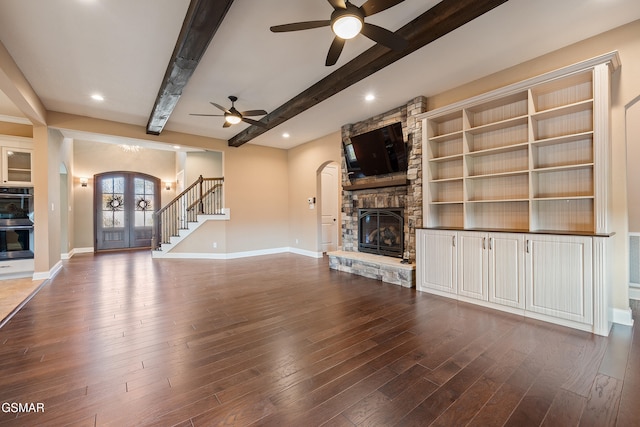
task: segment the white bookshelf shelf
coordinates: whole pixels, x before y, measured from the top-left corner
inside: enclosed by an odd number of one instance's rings
[[[610,232],[607,208],[610,199],[608,115],[609,99],[598,94],[609,94],[603,87],[608,86],[611,62],[586,62],[583,66],[567,67],[565,74],[560,70],[423,114],[424,139],[427,149],[423,151],[423,164],[427,172],[424,198],[425,226],[429,228],[442,228],[451,223],[456,229],[477,229],[486,226],[492,229],[535,231],[539,229],[600,234]]]

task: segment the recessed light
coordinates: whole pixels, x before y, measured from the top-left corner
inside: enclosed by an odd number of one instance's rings
[[[102,95],[98,94],[92,94],[91,97],[93,100],[98,101],[104,101],[104,97]]]
[[[369,102],[373,101],[374,99],[375,101],[375,95],[370,93],[365,96],[365,100]]]
[[[289,138],[290,136],[290,134],[286,132],[282,134],[282,137],[285,138]]]

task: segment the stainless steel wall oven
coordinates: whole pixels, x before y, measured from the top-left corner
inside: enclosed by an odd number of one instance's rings
[[[33,253],[32,249],[33,245],[33,188],[27,187],[0,187],[0,260],[5,259],[14,259],[33,258]]]

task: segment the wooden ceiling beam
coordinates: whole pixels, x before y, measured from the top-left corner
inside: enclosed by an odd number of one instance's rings
[[[419,49],[442,36],[456,29],[509,0],[444,0],[398,30],[397,34],[405,38],[409,42],[407,48],[401,51],[394,51],[378,44],[372,47],[268,114],[259,121],[266,124],[266,128],[253,125],[243,130],[228,141],[229,146],[239,147],[271,129],[279,125],[352,85]]]
[[[159,135],[166,124],[179,99],[186,84],[198,65],[208,46],[234,0],[191,0],[177,41],[149,118],[146,130],[148,134]]]

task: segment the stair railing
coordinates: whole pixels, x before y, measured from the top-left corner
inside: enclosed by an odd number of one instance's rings
[[[179,194],[169,203],[153,214],[153,226],[152,249],[159,249],[161,244],[170,242],[170,236],[179,236],[179,229],[188,229],[188,222],[197,222],[197,214],[212,215],[224,215],[223,196],[223,190],[224,178],[204,178],[200,175],[197,180]]]

